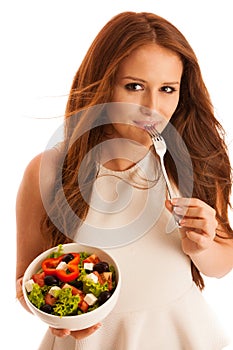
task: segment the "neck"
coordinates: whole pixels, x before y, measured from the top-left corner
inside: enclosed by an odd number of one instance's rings
[[[148,151],[148,148],[142,145],[131,140],[126,139],[122,138],[115,138],[117,139],[112,139],[102,142],[101,158],[101,162],[105,167],[111,169],[109,170],[122,171],[127,170],[133,166],[144,157]]]

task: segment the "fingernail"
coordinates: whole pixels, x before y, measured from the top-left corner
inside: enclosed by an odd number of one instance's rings
[[[175,213],[180,214],[182,213],[182,209],[179,207],[178,206],[174,207],[174,209]]]
[[[68,330],[64,330],[63,332],[64,336],[66,336],[70,335],[70,330],[66,329]]]
[[[181,226],[185,225],[186,221],[182,219],[181,219],[179,223]]]
[[[177,203],[177,199],[175,198],[173,198],[170,200],[171,204],[175,205]]]

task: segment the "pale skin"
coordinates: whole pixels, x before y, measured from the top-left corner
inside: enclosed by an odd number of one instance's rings
[[[165,122],[169,121],[177,106],[179,99],[180,82],[183,68],[179,57],[172,52],[155,44],[150,44],[137,49],[122,62],[117,73],[116,83],[113,89],[112,102],[122,102],[139,105],[143,107],[141,111],[143,117],[150,117],[150,111],[155,111],[163,116]],[[182,216],[180,233],[182,249],[190,257],[201,272],[208,276],[221,277],[228,273],[233,267],[233,240],[224,240],[216,237],[216,229],[220,228],[216,219],[215,210],[202,201],[194,198],[176,198],[171,201],[166,200],[165,205],[169,211],[175,210],[178,215]],[[34,158],[27,167],[18,193],[16,206],[17,218],[17,268],[16,272],[17,286],[17,293],[22,304],[27,308],[21,294],[21,286],[20,282],[27,267],[34,258],[43,251],[42,241],[40,229],[40,222],[45,213],[40,193],[39,178],[40,166],[42,154]],[[134,125],[113,124],[111,130],[105,130],[113,138],[127,138],[142,144],[148,150],[151,145],[151,140],[146,131]],[[102,325],[98,324],[87,329],[79,331],[70,331],[66,329],[59,329],[51,328],[51,332],[58,337],[72,336],[76,339],[81,339],[88,336],[97,330]],[[109,161],[104,165],[114,170],[123,170],[130,167],[135,163],[127,159],[117,157]],[[51,150],[48,155],[51,159],[49,163],[54,165],[56,169],[57,151]],[[45,189],[49,195],[55,174],[50,175],[47,181]],[[166,125],[161,120],[158,126],[159,132]]]

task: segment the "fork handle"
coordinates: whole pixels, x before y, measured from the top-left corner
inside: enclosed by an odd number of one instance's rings
[[[170,182],[168,178],[164,163],[161,159],[161,166],[162,170],[165,180],[167,188],[168,194],[170,201],[173,198],[172,193],[173,192],[171,187]]]
[[[168,178],[164,163],[162,159],[161,160],[161,166],[162,170],[165,180],[168,193],[168,196],[170,200],[173,198],[172,193],[173,193],[170,182]],[[179,222],[181,218],[182,217],[178,216],[173,210],[173,216],[177,225],[177,227],[181,227],[179,223]]]

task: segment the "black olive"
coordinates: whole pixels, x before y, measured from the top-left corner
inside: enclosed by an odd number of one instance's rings
[[[93,270],[99,272],[97,273],[109,272],[109,264],[106,262],[100,262],[98,263],[93,266]]]
[[[69,283],[78,289],[81,290],[83,290],[83,282],[81,281],[75,280],[71,282]]]
[[[111,296],[112,295],[111,292],[107,291],[102,291],[104,292],[101,292],[98,298],[98,302],[100,306],[101,305],[105,303]]]
[[[51,314],[53,310],[52,306],[48,304],[43,304],[45,305],[41,306],[40,310],[46,313]]]
[[[44,283],[49,286],[56,285],[60,284],[59,283],[59,279],[55,276],[51,275],[48,275],[44,277]]]
[[[74,259],[74,258],[73,254],[69,253],[70,254],[66,254],[63,258],[62,261],[66,262],[67,263]]]

